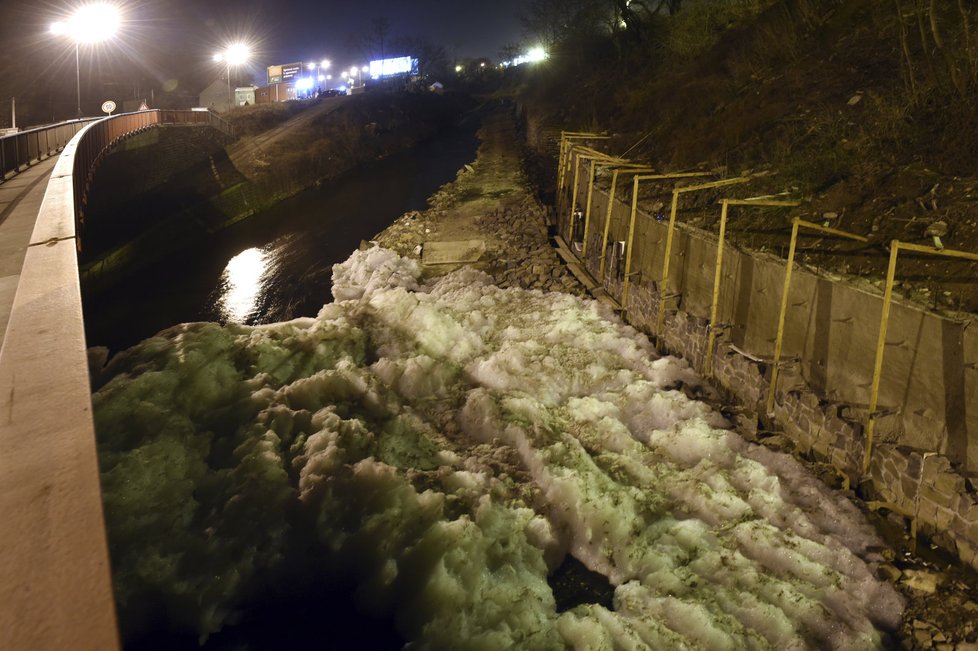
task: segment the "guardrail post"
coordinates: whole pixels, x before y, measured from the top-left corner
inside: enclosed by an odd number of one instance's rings
[[[868,242],[867,238],[844,231],[819,225],[796,217],[793,221],[792,235],[790,243],[777,330],[771,378],[765,412],[769,415],[773,415],[774,405],[778,380],[783,340],[785,320],[798,233],[800,227],[846,238],[860,242]]]
[[[761,197],[746,199],[723,199],[721,203],[721,215],[718,238],[717,251],[709,326],[708,341],[703,371],[708,377],[712,375],[713,350],[716,339],[718,303],[721,284],[723,254],[725,245],[725,232],[729,209],[729,205],[746,206],[773,207],[796,207],[800,203],[793,201],[771,200]],[[792,246],[795,241],[792,237]],[[790,260],[792,255],[788,254]]]

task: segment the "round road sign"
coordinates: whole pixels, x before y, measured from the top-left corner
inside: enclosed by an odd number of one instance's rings
[[[116,103],[111,100],[106,100],[101,107],[104,113],[111,114],[116,108]]]

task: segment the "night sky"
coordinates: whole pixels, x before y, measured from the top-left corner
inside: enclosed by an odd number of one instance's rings
[[[371,54],[365,44],[372,32],[372,19],[384,16],[389,22],[384,55],[404,54],[391,45],[401,36],[420,38],[444,47],[449,60],[482,57],[498,60],[502,46],[524,42],[518,12],[524,0],[375,0],[366,3],[347,0],[116,0],[126,13],[122,31],[112,43],[81,49],[82,102],[95,101],[112,82],[138,93],[148,87],[179,84],[190,90],[219,77],[221,68],[212,61],[212,54],[235,39],[247,40],[254,47],[252,64],[241,70],[241,82],[264,83],[266,66],[301,61],[331,59],[334,71],[365,63]],[[64,17],[81,3],[76,0],[0,0],[0,106],[12,96],[29,98],[45,91],[52,117],[59,117],[61,100],[71,105],[74,97],[74,49],[69,40],[48,34],[50,22]]]

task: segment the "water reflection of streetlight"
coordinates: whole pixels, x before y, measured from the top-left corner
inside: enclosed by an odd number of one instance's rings
[[[262,295],[262,281],[268,266],[269,256],[267,252],[257,248],[249,248],[230,259],[222,275],[221,282],[221,294],[218,303],[222,318],[228,322],[243,323],[254,314]]]
[[[237,66],[247,62],[251,55],[250,49],[245,43],[237,42],[228,46],[224,51],[214,54],[213,60],[217,62],[224,62],[226,65],[228,92],[229,110],[234,104],[231,89],[231,85],[230,70],[232,65]]]
[[[74,13],[65,20],[53,22],[50,26],[50,32],[55,35],[68,37],[74,42],[76,65],[76,117],[83,117],[80,102],[80,61],[79,48],[81,44],[94,44],[111,38],[118,30],[121,20],[120,9],[108,3],[97,3],[79,7]]]

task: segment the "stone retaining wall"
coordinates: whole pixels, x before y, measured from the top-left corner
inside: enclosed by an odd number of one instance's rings
[[[752,437],[759,426],[776,429],[790,440],[796,452],[832,466],[869,500],[878,501],[915,522],[918,531],[978,570],[978,498],[968,468],[977,468],[973,435],[975,410],[952,412],[949,405],[975,402],[970,385],[934,387],[947,379],[946,365],[964,365],[972,346],[966,325],[954,324],[963,334],[949,342],[940,337],[942,317],[894,302],[893,309],[902,325],[889,331],[883,394],[893,409],[877,419],[877,436],[867,477],[861,477],[865,446],[866,398],[872,355],[879,325],[879,297],[800,269],[798,284],[793,283],[792,300],[808,303],[808,315],[801,308],[785,327],[804,334],[787,337],[773,416],[765,415],[771,372],[770,360],[784,271],[783,260],[730,249],[723,265],[734,269],[724,281],[729,285],[721,304],[719,329],[710,373],[716,386],[737,406],[733,418],[743,433]],[[661,342],[665,350],[684,358],[699,371],[704,371],[709,329],[708,318],[716,242],[712,235],[681,226],[675,235],[670,291],[681,295],[668,304]],[[635,237],[626,321],[653,336],[658,308],[658,270],[661,266],[665,224],[642,212]],[[595,187],[584,264],[596,279],[600,277],[599,263],[608,194]],[[613,206],[609,242],[626,239],[629,205],[617,200]],[[613,297],[622,298],[622,274],[607,263],[602,284]],[[811,330],[848,326],[847,348],[838,348],[840,333],[812,335]],[[835,348],[816,361],[810,357],[817,336],[829,341]],[[570,232],[569,210],[558,210],[558,232],[566,238]],[[818,315],[820,292],[834,292],[836,305]],[[850,386],[849,400],[840,399],[840,390],[829,396],[817,386]],[[577,203],[586,205],[587,186],[581,183]],[[952,392],[965,392],[964,401],[945,398]],[[838,316],[841,304],[857,319]],[[962,350],[956,360],[947,351]]]

